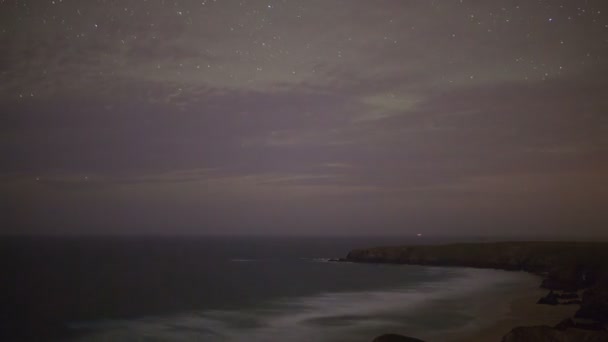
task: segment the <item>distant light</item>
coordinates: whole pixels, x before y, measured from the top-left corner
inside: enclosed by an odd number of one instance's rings
[[[422,235],[423,234],[419,233],[418,232],[417,237],[421,237]]]

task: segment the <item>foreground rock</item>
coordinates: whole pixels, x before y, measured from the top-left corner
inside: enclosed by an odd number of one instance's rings
[[[557,295],[552,291],[544,297],[540,298],[537,304],[557,305],[559,304],[559,300]]]
[[[574,293],[565,293],[561,294],[555,293],[552,289],[546,296],[542,297],[538,300],[537,304],[556,305],[578,305],[582,304],[582,301],[578,299],[578,294]]]
[[[548,326],[534,326],[530,327],[519,327],[514,329],[502,338],[502,342],[571,342],[575,341],[580,342],[604,342],[608,341],[608,332],[604,331],[582,330],[583,329],[572,328],[564,330],[560,330],[556,328],[552,328]]]
[[[562,293],[557,295],[558,299],[565,299],[567,300],[578,299],[579,297],[577,293]]]
[[[576,314],[576,318],[584,318],[594,320],[606,325],[608,322],[608,281],[604,280],[584,292],[580,309]]]
[[[564,330],[572,328],[576,328],[586,330],[606,331],[606,329],[603,324],[599,322],[594,320],[575,318],[567,318],[554,327],[559,330]]]
[[[422,340],[418,339],[404,336],[396,334],[386,334],[375,338],[372,342],[425,342]]]

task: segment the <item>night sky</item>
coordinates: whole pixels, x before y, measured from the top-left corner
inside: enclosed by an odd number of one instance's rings
[[[398,234],[502,235],[525,234],[596,236],[608,233],[608,0],[529,0],[341,1],[119,0],[0,0],[0,232],[7,234],[119,234],[250,234],[329,235]]]

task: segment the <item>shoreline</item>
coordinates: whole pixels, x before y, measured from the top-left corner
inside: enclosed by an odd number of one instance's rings
[[[563,340],[608,341],[608,244],[601,242],[562,242],[528,241],[516,242],[463,243],[443,245],[388,246],[351,250],[343,261],[370,263],[378,263],[447,266],[460,266],[487,269],[500,269],[510,271],[523,271],[529,274],[539,276],[540,284],[526,290],[509,301],[508,314],[494,322],[483,325],[484,316],[478,313],[477,327],[474,322],[469,327],[453,333],[441,341],[501,341],[505,342],[526,341],[552,341]],[[566,293],[578,292],[578,296],[575,304],[562,305],[557,293],[549,292],[554,290]],[[537,304],[541,299],[544,304]]]
[[[454,332],[447,341],[452,342],[478,342],[499,341],[515,327],[520,326],[537,326],[544,325],[553,327],[562,321],[567,317],[572,317],[578,309],[579,305],[556,305],[556,306],[537,304],[538,298],[547,295],[547,290],[538,287],[538,282],[533,286],[528,286],[518,294],[510,294],[503,303],[498,303],[505,306],[506,312],[495,320],[488,322],[484,322],[480,325],[475,327],[469,327],[461,332]],[[492,308],[483,308],[480,312],[487,312]],[[542,278],[537,276],[539,282]]]

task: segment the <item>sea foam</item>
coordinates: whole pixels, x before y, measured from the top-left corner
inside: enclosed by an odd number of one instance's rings
[[[341,292],[330,292],[309,296],[280,298],[269,302],[262,306],[240,310],[211,310],[129,320],[99,321],[79,325],[92,333],[82,336],[82,341],[129,341],[134,339],[184,341],[200,340],[229,342],[287,340],[292,341],[369,341],[375,334],[392,331],[414,334],[421,337],[429,327],[436,331],[443,329],[452,329],[469,324],[474,315],[466,311],[474,306],[475,298],[485,290],[517,285],[530,279],[526,274],[491,270],[429,267],[422,269],[426,272],[449,272],[456,275],[446,281],[421,282],[414,287],[367,291]],[[435,322],[439,316],[442,322]]]

